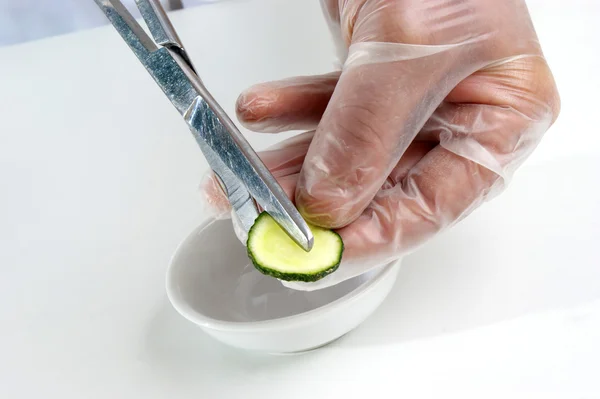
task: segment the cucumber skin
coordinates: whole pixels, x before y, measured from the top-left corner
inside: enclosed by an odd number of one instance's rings
[[[332,232],[337,235],[341,243],[341,250],[337,262],[331,267],[325,270],[311,274],[293,273],[288,273],[282,272],[263,266],[257,262],[252,253],[248,244],[246,246],[248,255],[254,266],[261,273],[284,281],[288,281],[292,282],[296,281],[303,282],[315,282],[336,271],[340,265],[345,247],[341,237],[337,232],[333,231]],[[266,212],[262,212],[256,219],[248,234],[248,241],[251,236],[252,231],[262,217],[269,214]]]
[[[311,274],[289,273],[285,273],[281,272],[262,266],[256,262],[252,256],[250,255],[253,264],[257,270],[264,274],[281,280],[293,282],[295,281],[302,282],[315,282],[323,278],[337,270],[339,266],[340,262],[328,269],[323,271]]]

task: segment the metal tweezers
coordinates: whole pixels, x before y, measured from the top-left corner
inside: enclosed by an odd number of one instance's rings
[[[258,207],[269,213],[288,235],[307,252],[313,247],[313,236],[307,224],[285,193],[232,121],[204,86],[172,25],[158,0],[135,0],[154,42],[145,32],[119,0],[94,0],[185,120],[230,202],[243,228],[248,232],[259,213]]]

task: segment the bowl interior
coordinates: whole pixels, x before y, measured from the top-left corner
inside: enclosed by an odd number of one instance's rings
[[[230,220],[217,220],[195,230],[179,247],[169,270],[168,285],[171,299],[177,307],[216,320],[230,322],[253,322],[288,317],[316,309],[342,297],[377,275],[379,271],[368,273],[325,289],[309,292],[292,290],[283,286],[278,280],[264,275],[257,271],[249,260],[245,248],[238,240],[233,230]]]

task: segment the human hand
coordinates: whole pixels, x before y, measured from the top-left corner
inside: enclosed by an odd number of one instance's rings
[[[257,85],[244,92],[238,99],[237,110],[240,121],[251,130],[265,132],[313,129],[259,155],[308,221],[321,226],[337,229],[345,243],[344,259],[338,271],[316,283],[284,283],[295,289],[315,289],[335,284],[401,257],[466,216],[481,204],[503,190],[516,170],[531,153],[559,113],[559,96],[530,19],[524,0],[322,0],[323,8],[337,43],[343,67],[341,72],[321,76],[299,77]],[[204,188],[210,203],[224,211],[228,204],[215,182],[210,179]]]

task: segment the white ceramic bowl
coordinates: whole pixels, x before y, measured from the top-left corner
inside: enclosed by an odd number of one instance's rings
[[[167,294],[173,306],[179,313],[218,340],[232,346],[245,349],[273,353],[292,353],[314,349],[335,340],[358,326],[380,305],[390,291],[396,279],[400,263],[391,264],[332,287],[310,292],[298,291],[284,287],[278,280],[261,274],[249,262],[245,248],[236,237],[230,221],[216,221],[199,226],[181,244],[174,255],[167,274]]]

